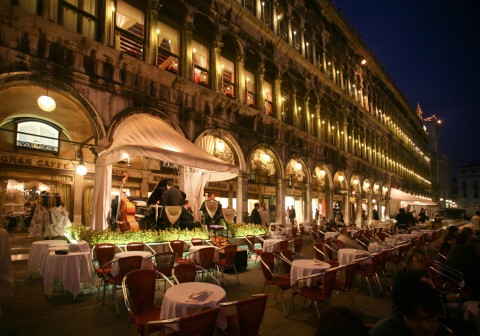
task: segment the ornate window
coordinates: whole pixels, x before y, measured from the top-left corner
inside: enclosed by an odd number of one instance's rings
[[[256,93],[255,95],[256,89],[256,83],[255,76],[252,72],[245,70],[245,103],[252,106],[256,105]]]
[[[173,73],[178,74],[179,72],[180,39],[180,35],[178,30],[162,22],[158,22],[157,36],[158,42],[158,67],[159,67]]]
[[[60,16],[59,21],[61,25],[70,30],[92,39],[98,39],[99,18],[98,13],[98,1],[90,0],[65,0],[59,2],[60,6],[60,10],[59,12]]]
[[[145,28],[145,16],[142,10],[133,6],[122,0],[118,0],[115,17],[115,45],[116,49],[139,59],[143,59]]]
[[[273,88],[271,83],[265,80],[264,80],[263,84],[263,88],[264,102],[265,113],[269,115],[273,114]]]
[[[194,65],[194,75],[193,73],[194,82],[203,86],[208,87],[209,79],[210,60],[209,53],[209,49],[204,45],[194,40],[192,43],[192,49],[193,57],[192,57]]]
[[[262,0],[261,3],[261,19],[271,30],[273,27],[273,8],[272,1],[270,0]]]
[[[59,152],[59,137],[60,133],[58,129],[41,121],[29,120],[27,121],[21,121],[17,123],[17,127],[16,144],[17,148],[22,148],[46,151],[57,153]]]
[[[229,60],[224,57],[220,57],[221,69],[221,73],[220,86],[222,94],[223,94],[231,98],[235,98],[235,89],[236,83],[235,85],[236,80],[235,75],[235,63]]]

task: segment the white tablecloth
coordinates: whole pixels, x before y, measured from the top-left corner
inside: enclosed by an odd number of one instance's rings
[[[280,252],[280,248],[279,243],[285,240],[283,239],[266,239],[264,242],[263,247],[263,251],[266,252]]]
[[[343,248],[338,250],[338,260],[340,265],[344,265],[348,264],[357,259],[367,256],[370,254],[366,251],[357,249],[347,248]]]
[[[202,264],[200,258],[200,254],[198,251],[205,248],[214,248],[215,250],[214,257],[214,261],[218,261],[219,259],[219,253],[217,249],[215,247],[207,245],[202,245],[198,246],[191,246],[189,249],[189,259],[193,261],[196,260],[198,264]]]
[[[370,253],[381,252],[388,249],[390,249],[394,246],[388,244],[375,242],[373,242],[369,244],[368,248],[368,252]]]
[[[44,295],[51,295],[53,292],[54,279],[58,279],[62,281],[63,287],[76,297],[80,292],[81,283],[88,283],[93,284],[93,268],[90,257],[90,252],[70,252],[66,255],[56,255],[55,252],[50,252],[46,258],[44,274]]]
[[[189,282],[176,285],[167,289],[162,304],[160,316],[160,320],[188,316],[201,311],[205,309],[205,307],[212,307],[216,306],[220,303],[226,301],[226,293],[224,289],[219,286],[208,283],[200,282]],[[217,326],[222,329],[227,328],[227,313],[226,309],[220,309],[217,322]],[[210,294],[201,295],[199,301],[189,298],[193,293],[197,293],[204,290]]]
[[[325,239],[336,239],[336,238],[339,234],[339,232],[325,232]]]
[[[314,274],[319,273],[330,268],[332,266],[325,262],[318,261],[311,259],[299,259],[292,262],[290,274],[291,276],[291,285],[294,285],[298,279],[307,276]],[[304,280],[308,287],[316,283],[321,277],[315,277]]]
[[[144,258],[142,262],[141,269],[150,269],[150,270],[154,268],[153,265],[152,258],[146,258],[153,255],[151,253],[147,251],[127,251],[125,252],[120,252],[115,254],[114,259],[122,258],[132,256],[141,256]],[[114,262],[112,265],[112,269],[111,272],[114,276],[118,275],[120,271],[119,268],[118,262]]]
[[[64,240],[44,240],[40,241],[32,242],[29,253],[28,266],[28,271],[29,275],[36,272],[39,272],[45,262],[45,260],[50,251],[49,250],[50,247],[64,247],[68,250],[68,242]]]

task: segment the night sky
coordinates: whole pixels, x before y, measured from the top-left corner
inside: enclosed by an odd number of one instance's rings
[[[434,114],[443,121],[440,130],[441,150],[449,159],[453,168],[480,161],[480,0],[333,0],[334,4],[340,11],[380,63],[414,110],[419,101],[423,111],[423,118]]]

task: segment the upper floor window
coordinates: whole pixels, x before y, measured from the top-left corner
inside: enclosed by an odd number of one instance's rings
[[[145,28],[145,18],[144,13],[140,9],[133,6],[122,0],[118,0],[117,5],[115,19],[115,45],[116,49],[126,53],[136,58],[143,59]]]
[[[253,14],[255,15],[256,13],[256,0],[239,0],[242,4],[243,8],[244,7]]]
[[[261,5],[261,19],[271,30],[273,27],[273,8],[272,1],[270,0],[262,0]]]
[[[38,1],[20,0],[13,0],[12,3],[29,12],[35,15],[40,15],[42,14],[38,12],[39,7],[41,7],[42,6],[38,6]]]
[[[210,66],[209,49],[204,45],[194,40],[192,42],[192,50],[193,56],[192,58],[194,66],[194,72],[193,76],[194,82],[203,86],[208,87],[209,83],[209,70]]]
[[[265,113],[269,115],[273,114],[273,88],[271,83],[267,81],[264,81],[263,84],[264,103]]]
[[[248,105],[252,106],[256,105],[256,93],[255,95],[256,89],[256,83],[255,76],[252,72],[245,70],[245,103]]]
[[[235,85],[236,87],[235,80],[235,63],[223,57],[220,58],[221,67],[221,71],[220,86],[222,94],[232,98],[236,97],[235,96]]]
[[[38,121],[22,121],[17,123],[17,127],[16,146],[20,148],[25,148],[52,152],[57,153],[59,152],[59,130],[45,123]]]
[[[97,33],[99,25],[98,8],[98,1],[90,0],[65,0],[60,2],[60,22],[65,28],[91,39],[97,39]]]
[[[164,69],[173,73],[178,74],[179,72],[180,38],[179,31],[161,22],[158,22],[157,36],[158,40],[158,66],[162,69]]]

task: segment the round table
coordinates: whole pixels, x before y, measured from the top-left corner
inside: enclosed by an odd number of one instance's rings
[[[279,243],[285,240],[286,239],[280,239],[274,238],[276,239],[266,239],[264,240],[263,249],[264,252],[280,252],[280,247]]]
[[[226,291],[221,287],[213,284],[201,282],[186,282],[174,286],[167,289],[164,296],[161,309],[160,320],[169,319],[180,317],[188,316],[198,312],[202,311],[207,307],[212,307],[216,306],[220,303],[226,301]],[[217,326],[222,329],[227,328],[227,313],[226,309],[221,309],[218,316],[217,322]],[[204,294],[197,295],[202,292]]]
[[[294,285],[298,279],[303,277],[322,272],[330,268],[332,266],[325,262],[319,260],[307,259],[299,259],[293,261],[291,267],[290,276],[291,274],[291,285]],[[305,279],[306,286],[311,286],[317,282],[321,277],[312,277],[314,278]]]
[[[74,299],[80,292],[81,283],[88,283],[93,285],[93,267],[90,258],[90,252],[70,252],[65,255],[58,255],[51,251],[46,258],[44,270],[44,295],[51,295],[53,292],[53,288],[54,280],[57,279],[61,280],[64,288],[74,295]]]
[[[141,269],[154,269],[153,265],[152,258],[148,258],[152,256],[152,253],[151,253],[147,251],[127,251],[125,252],[120,252],[115,254],[114,259],[117,259],[132,256],[142,256],[143,258],[141,266]],[[113,262],[112,265],[111,274],[115,276],[119,274],[120,271],[119,268],[118,262]]]
[[[340,265],[346,265],[357,259],[371,255],[366,251],[357,249],[349,248],[342,248],[338,250],[338,260]]]
[[[45,261],[46,257],[49,253],[49,247],[64,247],[68,250],[68,242],[64,240],[43,240],[41,241],[37,241],[32,243],[30,248],[28,262],[28,271],[29,275],[36,272],[41,271],[39,270],[44,267],[42,265]]]

